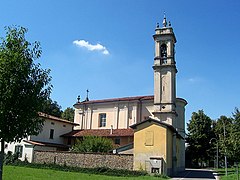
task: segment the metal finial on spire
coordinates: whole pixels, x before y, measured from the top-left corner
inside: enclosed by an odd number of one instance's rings
[[[163,27],[167,27],[167,22],[165,12],[164,13],[163,26]]]
[[[157,23],[156,26],[156,28],[159,28],[159,23]]]
[[[171,27],[171,22],[169,21],[168,25],[169,23],[169,27]]]
[[[86,100],[84,101],[89,101],[89,97],[88,96],[89,92],[88,88],[86,91],[87,93]]]
[[[77,103],[80,103],[80,95],[78,95],[77,99]]]

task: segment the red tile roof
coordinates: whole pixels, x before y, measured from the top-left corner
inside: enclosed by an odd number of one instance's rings
[[[38,115],[39,113],[39,117],[40,117],[53,120],[66,123],[74,125],[79,125],[79,124],[72,122],[71,121],[60,118],[50,115],[49,115],[45,113],[39,112]]]
[[[95,100],[87,101],[79,102],[78,104],[78,102],[74,105],[82,104],[86,104],[101,103],[111,102],[124,101],[129,101],[144,100],[153,100],[154,98],[154,96],[152,95],[148,95],[150,96],[137,96],[131,97],[115,98],[109,99]]]
[[[94,136],[111,137],[127,137],[135,135],[133,129],[113,129],[111,134],[111,129],[87,129],[85,130],[74,130],[66,134],[62,135],[64,137],[76,137],[91,136],[89,135]]]
[[[42,146],[56,147],[63,148],[68,148],[68,146],[63,144],[52,143],[46,142],[35,141],[29,140],[22,140],[25,142],[33,145]]]

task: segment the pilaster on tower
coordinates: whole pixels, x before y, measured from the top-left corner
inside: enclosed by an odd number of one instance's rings
[[[175,58],[175,48],[176,38],[170,23],[171,22],[167,23],[167,20],[164,14],[163,27],[160,27],[158,23],[153,37],[155,44],[155,53],[153,69],[154,69],[154,111],[153,113],[156,118],[169,124],[174,125],[174,121],[176,114],[176,74],[177,72]]]

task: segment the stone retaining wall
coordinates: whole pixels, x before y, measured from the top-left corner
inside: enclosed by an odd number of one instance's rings
[[[117,154],[95,154],[85,153],[65,152],[64,152],[42,151],[34,151],[34,155],[33,160],[34,163],[42,163],[40,164],[47,163],[54,163],[60,165],[64,165],[78,167],[86,168],[103,167],[107,167],[113,169],[120,169],[133,170],[133,155]]]

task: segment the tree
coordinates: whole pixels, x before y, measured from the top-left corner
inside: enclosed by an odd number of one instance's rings
[[[62,118],[73,122],[74,120],[74,109],[69,107],[67,108],[62,112],[61,117]]]
[[[4,150],[4,142],[13,142],[20,141],[21,139],[26,137],[30,134],[37,135],[41,129],[43,124],[43,120],[39,118],[38,113],[43,107],[43,104],[49,96],[52,87],[50,84],[51,77],[49,75],[49,70],[40,69],[40,64],[35,64],[34,61],[41,57],[41,50],[40,43],[36,42],[32,44],[25,39],[25,34],[28,32],[26,28],[13,26],[13,27],[5,27],[6,34],[4,38],[1,38],[0,47],[0,131],[1,145],[0,170],[1,168],[0,177],[2,180],[2,173]]]
[[[227,153],[230,158],[234,159],[235,162],[239,162],[240,160],[240,140],[239,142],[240,136],[240,112],[238,108],[235,108],[235,110],[233,114],[232,125],[230,133],[227,140],[228,144],[227,149]]]
[[[225,153],[227,152],[227,148],[230,144],[229,145],[229,140],[228,140],[230,136],[232,125],[232,118],[229,118],[223,115],[218,118],[215,124],[214,129],[215,136],[217,140],[219,147],[219,155],[220,159],[223,159],[223,156],[228,154]]]
[[[52,99],[48,98],[49,99],[45,100],[43,107],[41,111],[41,112],[51,115],[58,117],[61,117],[62,112],[61,107],[56,101],[52,101]]]
[[[223,141],[224,137],[224,130],[225,132],[225,136],[228,136],[231,130],[232,124],[232,118],[229,118],[223,115],[221,116],[219,117],[221,118],[218,118],[215,124],[214,128],[214,132],[216,136],[216,138],[220,140],[221,141]]]
[[[187,125],[188,134],[186,139],[188,144],[187,150],[187,154],[191,154],[191,159],[193,164],[197,166],[199,165],[199,162],[203,167],[203,162],[207,162],[210,156],[211,147],[209,142],[214,136],[211,125],[212,125],[212,120],[206,115],[205,115],[203,110],[199,110],[198,112],[193,112],[191,118],[190,122]]]
[[[82,141],[80,141],[78,140],[76,144],[73,146],[72,151],[79,152],[108,152],[113,149],[113,144],[111,140],[103,137],[93,136],[85,136]]]

